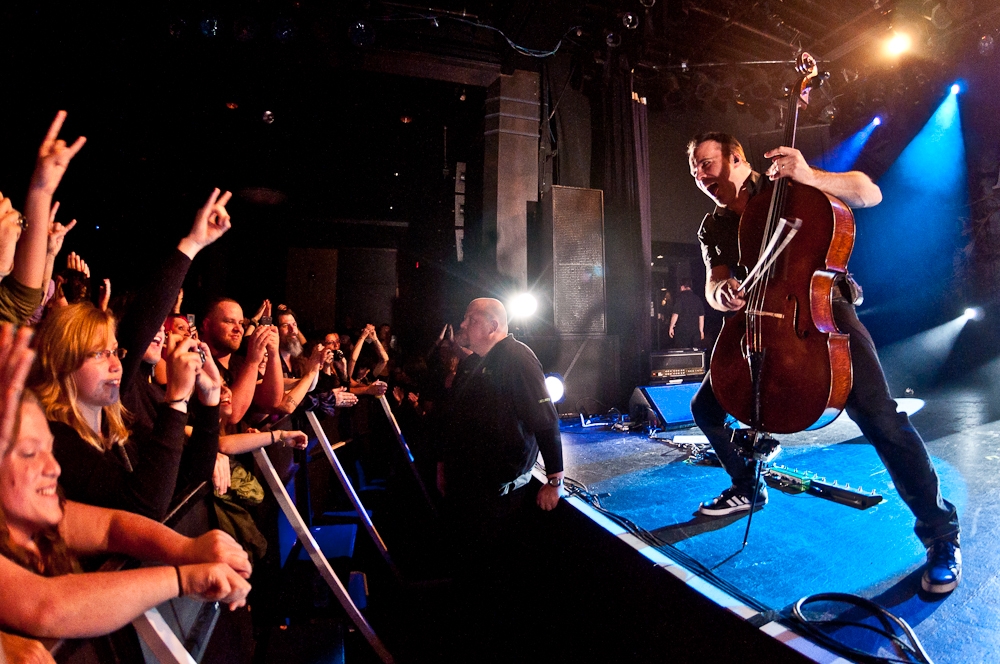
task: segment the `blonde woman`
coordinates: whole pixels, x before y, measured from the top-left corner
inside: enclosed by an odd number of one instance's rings
[[[68,499],[99,506],[127,510],[159,521],[165,516],[175,492],[211,478],[218,449],[220,376],[206,345],[190,338],[179,342],[168,360],[168,384],[164,403],[160,405],[152,431],[129,431],[129,417],[119,400],[122,366],[114,316],[87,303],[67,306],[50,314],[38,329],[36,340],[37,359],[28,383],[38,395],[53,433],[55,457],[64,469],[60,483]],[[198,407],[192,409],[190,442],[184,443],[184,427],[188,422],[188,406],[193,394],[197,394]]]
[[[232,609],[243,605],[250,586],[245,580],[252,572],[246,554],[232,538],[217,529],[197,538],[187,538],[153,521],[131,513],[105,509],[63,500],[57,493],[61,469],[53,454],[53,438],[37,398],[25,391],[12,443],[0,459],[0,622],[6,628],[38,637],[83,638],[108,633],[126,624],[147,609],[174,597],[187,595],[229,603]],[[166,565],[125,571],[81,574],[76,556],[115,552]]]
[[[0,626],[40,637],[70,638],[112,632],[146,609],[176,592],[229,603],[232,609],[242,604],[249,588],[245,581],[251,570],[246,554],[228,537],[217,530],[196,539],[183,537],[138,515],[86,506],[54,498],[48,486],[57,481],[61,470],[52,457],[52,437],[37,398],[30,394],[22,400],[25,379],[36,354],[28,346],[32,332],[24,327],[15,335],[11,325],[0,324],[0,521]],[[74,553],[119,552],[176,566],[116,573],[56,575],[56,569],[75,569]],[[0,631],[0,661],[29,662],[54,661],[39,641]]]

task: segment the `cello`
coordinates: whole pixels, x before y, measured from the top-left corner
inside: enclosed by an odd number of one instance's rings
[[[845,274],[854,242],[854,217],[849,207],[834,196],[786,178],[778,178],[750,200],[741,217],[739,227],[740,264],[749,271],[741,286],[746,305],[726,320],[715,345],[710,367],[713,391],[722,408],[758,434],[793,433],[829,424],[843,409],[852,386],[852,370],[848,335],[839,332],[833,319],[832,290],[838,277]],[[807,103],[810,89],[820,83],[815,60],[806,52],[797,57],[797,71],[803,76],[797,90],[791,91],[783,144],[794,148],[799,109]]]

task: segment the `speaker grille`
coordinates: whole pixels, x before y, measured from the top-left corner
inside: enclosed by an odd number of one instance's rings
[[[606,329],[603,194],[600,190],[552,186],[545,212],[551,220],[552,236],[553,313],[555,329],[564,334],[585,334],[604,333]]]

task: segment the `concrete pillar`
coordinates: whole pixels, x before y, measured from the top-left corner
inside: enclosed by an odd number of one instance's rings
[[[517,70],[513,75],[500,75],[488,89],[485,112],[485,151],[483,201],[483,241],[490,242],[495,236],[497,268],[500,274],[511,278],[522,288],[527,288],[527,201],[538,202],[539,78],[537,73]]]

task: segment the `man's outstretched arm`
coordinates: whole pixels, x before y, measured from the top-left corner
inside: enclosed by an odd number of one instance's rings
[[[811,186],[838,198],[852,208],[865,208],[877,205],[882,201],[881,190],[867,175],[859,171],[852,171],[840,173],[829,172],[814,168],[809,165],[799,150],[787,147],[778,147],[764,154],[765,158],[774,160],[766,173],[771,180],[787,177],[797,182]]]

